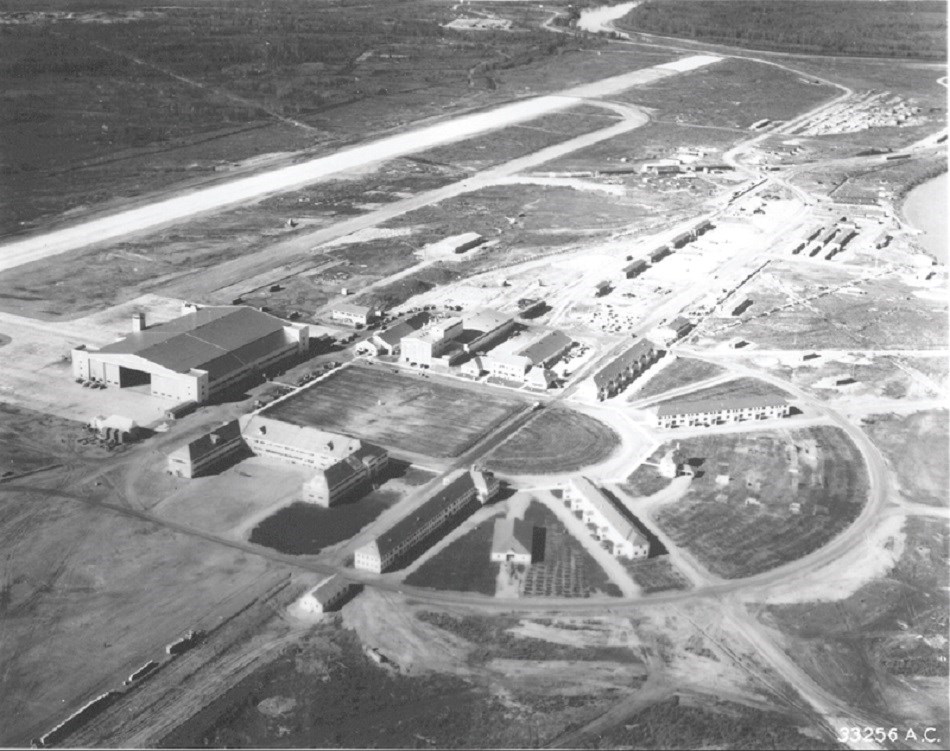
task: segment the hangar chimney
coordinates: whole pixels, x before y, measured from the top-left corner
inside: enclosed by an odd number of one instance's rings
[[[146,323],[146,317],[144,312],[135,312],[132,316],[132,332],[138,332],[143,331],[147,328]]]

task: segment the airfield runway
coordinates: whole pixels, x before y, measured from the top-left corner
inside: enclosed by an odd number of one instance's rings
[[[577,106],[587,100],[608,97],[628,89],[706,66],[721,59],[715,56],[695,55],[667,63],[570,88],[558,93],[523,100],[485,111],[458,117],[289,166],[279,168],[168,198],[121,212],[89,220],[73,226],[29,237],[0,246],[0,272],[34,261],[128,235],[142,233],[273,194],[297,189],[342,172],[418,152],[504,128]]]

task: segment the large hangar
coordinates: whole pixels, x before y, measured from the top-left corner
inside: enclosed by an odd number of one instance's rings
[[[120,340],[97,350],[80,347],[72,351],[73,375],[78,378],[98,380],[120,388],[147,385],[152,395],[179,401],[204,402],[219,392],[294,356],[306,353],[309,346],[309,329],[305,325],[293,324],[246,306],[219,306],[200,308],[189,306],[186,313],[169,322],[147,328],[142,315],[134,316],[132,333]]]

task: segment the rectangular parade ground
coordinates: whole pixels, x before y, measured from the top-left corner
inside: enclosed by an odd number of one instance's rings
[[[309,387],[278,402],[264,411],[264,415],[287,422],[346,434],[399,451],[439,458],[457,457],[489,431],[527,404],[525,399],[499,390],[482,388],[429,375],[411,375],[377,367],[351,366],[337,371]]]

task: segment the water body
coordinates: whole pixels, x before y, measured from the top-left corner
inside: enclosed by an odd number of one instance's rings
[[[637,6],[640,2],[626,2],[619,5],[599,6],[581,11],[577,24],[578,28],[593,33],[612,30],[611,23],[625,16]]]
[[[941,264],[948,264],[948,224],[947,211],[948,189],[948,173],[945,173],[916,187],[908,195],[902,209],[908,222],[915,228],[924,232],[918,239],[923,249],[938,260]]]

